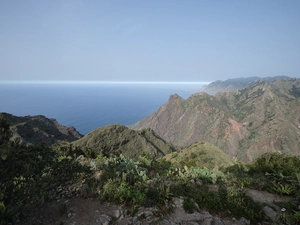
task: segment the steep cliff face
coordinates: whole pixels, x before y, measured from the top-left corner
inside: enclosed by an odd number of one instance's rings
[[[143,154],[148,155],[152,157],[160,157],[177,150],[173,146],[158,136],[150,129],[144,129],[140,131],[135,131],[126,127],[122,125],[109,125],[92,131],[78,141],[73,142],[73,145],[78,147],[85,148],[90,148],[94,155],[97,155],[101,153],[122,153],[125,157],[135,158]]]
[[[198,93],[191,96],[185,100],[176,95],[171,96],[168,102],[161,107],[154,113],[135,124],[130,127],[134,129],[139,129],[147,127],[152,129],[163,138],[172,143],[179,146],[187,146],[194,142],[202,141],[212,143],[224,151],[228,155],[237,157],[242,160],[247,161],[251,161],[258,156],[266,152],[275,151],[279,151],[294,155],[300,155],[300,83],[298,79],[292,79],[288,80],[277,80],[272,83],[262,80],[241,90],[233,92],[222,92],[213,96],[203,93]]]
[[[168,102],[158,109],[158,111],[147,117],[130,127],[134,129],[139,129],[149,127],[155,131],[161,137],[175,145],[185,147],[195,142],[202,141],[206,141],[218,146],[231,156],[235,156],[238,150],[237,146],[239,141],[245,136],[249,135],[248,131],[231,117],[229,112],[217,98],[204,93],[198,93],[185,100],[176,95],[171,96]]]
[[[0,116],[4,116],[4,117],[10,125],[11,130],[13,135],[12,139],[20,139],[20,141],[26,144],[39,144],[44,143],[50,145],[64,140],[71,141],[77,140],[83,136],[72,126],[67,127],[60,124],[54,119],[50,119],[46,117],[41,115],[33,116],[16,116],[6,113],[0,113]]]

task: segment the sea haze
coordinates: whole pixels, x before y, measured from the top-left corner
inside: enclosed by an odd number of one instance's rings
[[[6,112],[17,116],[36,115],[43,115],[50,118],[55,118],[61,124],[65,126],[74,126],[80,133],[85,134],[96,128],[111,124],[118,124],[129,125],[135,123],[144,117],[154,112],[162,105],[167,102],[170,95],[176,93],[182,97],[187,98],[197,90],[201,88],[202,84],[198,83],[0,83],[0,102],[1,100],[0,112]]]

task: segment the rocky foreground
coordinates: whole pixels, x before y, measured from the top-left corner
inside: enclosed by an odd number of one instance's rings
[[[224,215],[213,215],[203,209],[200,209],[196,204],[197,210],[192,213],[186,213],[183,207],[183,198],[174,198],[170,208],[156,208],[158,207],[144,208],[145,207],[131,209],[90,198],[73,197],[75,198],[62,198],[46,203],[42,206],[34,210],[30,213],[28,218],[22,221],[18,221],[18,224],[30,225],[39,224],[48,225],[52,224],[77,225],[107,225],[111,224],[124,225],[141,225],[145,224],[162,225],[242,225],[250,224],[250,221],[243,218],[229,218]],[[284,214],[284,210],[272,203],[278,201],[287,201],[291,200],[291,197],[277,195],[255,190],[248,190],[246,194],[255,200],[266,204],[264,210],[269,220],[260,224],[273,224],[280,215]]]
[[[189,214],[185,212],[182,206],[183,199],[178,198],[174,200],[172,213],[167,214],[162,212],[161,209],[155,208],[139,208],[137,211],[125,209],[119,206],[108,204],[110,203],[101,203],[98,201],[91,199],[83,199],[76,198],[72,199],[62,199],[55,202],[48,203],[47,206],[42,209],[37,210],[27,221],[21,222],[18,224],[42,224],[46,225],[50,224],[79,225],[107,225],[111,224],[128,225],[146,224],[167,225],[190,225],[203,224],[208,225],[212,224],[216,225],[233,224],[239,225],[248,224],[251,222],[243,218],[238,220],[234,218],[230,219],[223,219],[217,216],[214,216],[205,211],[199,210],[196,212]],[[62,206],[65,206],[67,210],[62,213]]]

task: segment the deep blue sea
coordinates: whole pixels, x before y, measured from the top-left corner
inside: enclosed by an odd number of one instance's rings
[[[74,126],[81,134],[86,134],[94,129],[111,124],[118,124],[129,125],[135,123],[154,112],[161,106],[168,101],[170,95],[176,93],[185,99],[201,88],[202,84],[198,83],[194,84],[162,83],[157,84],[151,83],[0,83],[0,112],[6,112],[17,116],[36,115],[43,115],[50,118],[55,118],[61,124],[65,126]]]

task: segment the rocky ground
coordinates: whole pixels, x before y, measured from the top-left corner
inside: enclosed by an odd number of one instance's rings
[[[32,211],[27,219],[21,221],[17,224],[32,225],[40,224],[47,225],[53,224],[58,225],[107,225],[111,224],[126,225],[144,224],[163,225],[228,225],[232,224],[239,225],[250,224],[250,222],[244,218],[237,219],[233,218],[222,218],[216,215],[212,215],[206,211],[199,209],[195,212],[190,214],[185,212],[182,206],[183,199],[177,198],[173,200],[172,210],[160,209],[154,207],[150,208],[129,209],[119,206],[89,198],[81,198],[80,197],[67,199],[63,198],[46,203]],[[273,204],[276,201],[287,201],[291,200],[290,198],[253,190],[248,190],[247,194],[257,201],[266,203],[264,210],[270,221],[262,224],[272,224],[278,214],[283,212],[277,207]]]

